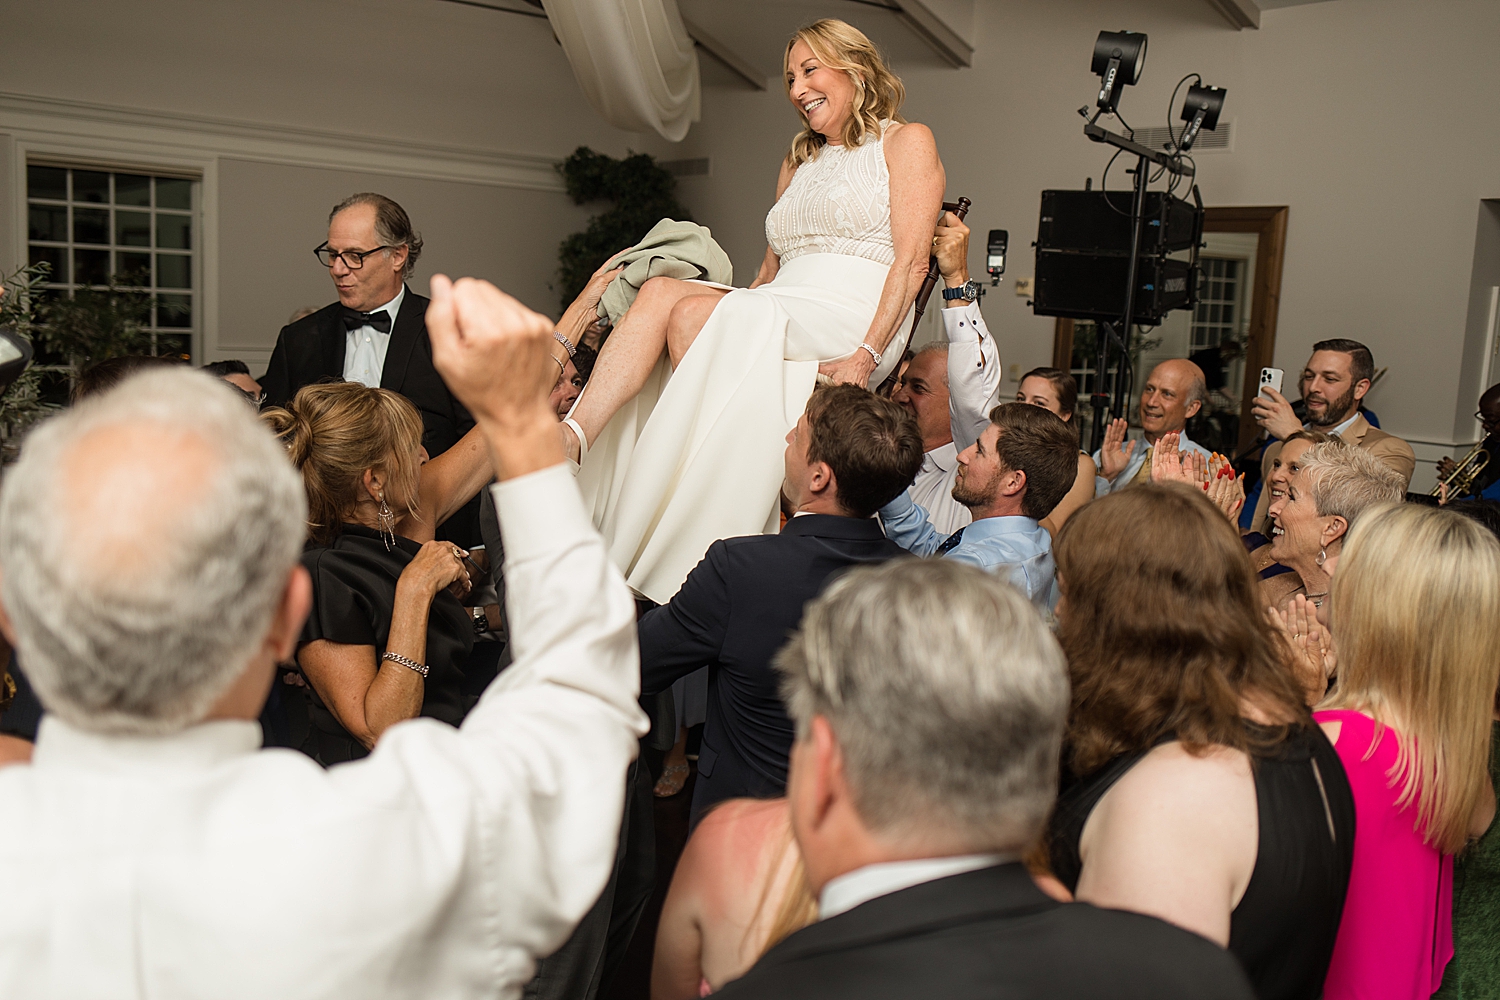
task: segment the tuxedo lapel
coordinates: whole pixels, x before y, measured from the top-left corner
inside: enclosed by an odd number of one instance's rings
[[[412,355],[425,331],[425,311],[429,300],[414,294],[407,288],[393,326],[381,377],[380,387],[400,392],[404,386]]]
[[[346,349],[346,331],[342,321],[342,310],[336,302],[334,308],[327,310],[320,323],[317,339],[316,376],[306,380],[305,384],[327,380],[343,378]]]

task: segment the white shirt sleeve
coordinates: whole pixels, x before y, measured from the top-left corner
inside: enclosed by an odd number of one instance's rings
[[[984,322],[978,302],[974,301],[962,307],[941,309],[941,315],[945,334],[949,343],[948,366],[951,429],[956,448],[961,452],[975,442],[989,423],[988,414],[997,403],[1002,377],[998,349]]]
[[[529,979],[530,971],[516,966],[554,951],[598,897],[612,868],[624,800],[626,770],[649,723],[637,703],[640,676],[634,601],[583,507],[574,478],[562,464],[491,487],[504,540],[507,601],[515,663],[492,682],[457,734],[440,724],[402,723],[386,733],[365,765],[411,786],[425,813],[429,851],[464,852],[461,899],[454,900],[452,921],[475,920],[486,928],[508,973]]]

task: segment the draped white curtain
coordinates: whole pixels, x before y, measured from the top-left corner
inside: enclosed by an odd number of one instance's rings
[[[651,130],[674,142],[684,139],[692,122],[700,118],[700,87],[697,57],[675,0],[543,0],[543,6],[586,97],[605,119],[621,129],[639,132]]]

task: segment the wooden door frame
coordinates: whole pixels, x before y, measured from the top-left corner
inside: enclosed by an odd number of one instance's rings
[[[1246,232],[1258,235],[1255,278],[1251,296],[1250,319],[1246,351],[1238,449],[1242,452],[1261,432],[1250,412],[1250,405],[1259,389],[1260,368],[1270,365],[1274,356],[1289,212],[1289,206],[1248,206],[1244,207],[1211,207],[1205,209],[1204,232]],[[1058,317],[1054,327],[1053,367],[1067,371],[1071,368],[1074,320]]]

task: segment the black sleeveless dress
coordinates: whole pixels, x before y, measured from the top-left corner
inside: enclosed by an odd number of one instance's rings
[[[1352,864],[1356,820],[1352,794],[1338,754],[1318,726],[1298,726],[1266,756],[1252,755],[1259,821],[1258,854],[1246,891],[1231,915],[1228,951],[1240,961],[1260,1000],[1297,1000],[1320,997],[1337,935]],[[1049,850],[1054,875],[1071,890],[1076,890],[1082,866],[1078,848],[1086,820],[1100,800],[1149,750],[1120,756],[1063,790],[1048,828]],[[1158,744],[1174,741],[1175,736],[1166,736]]]
[[[331,545],[305,548],[301,561],[311,575],[313,590],[312,608],[299,641],[302,645],[320,639],[351,645],[370,645],[382,654],[389,637],[398,578],[422,547],[417,542],[397,535],[390,551],[379,533],[360,525],[345,523]],[[444,589],[435,597],[428,618],[426,656],[429,673],[425,681],[421,715],[457,726],[477,699],[463,693],[464,669],[473,646],[473,620],[453,595]],[[309,683],[306,689],[311,733],[302,750],[325,765],[365,757],[369,752],[342,726]]]

